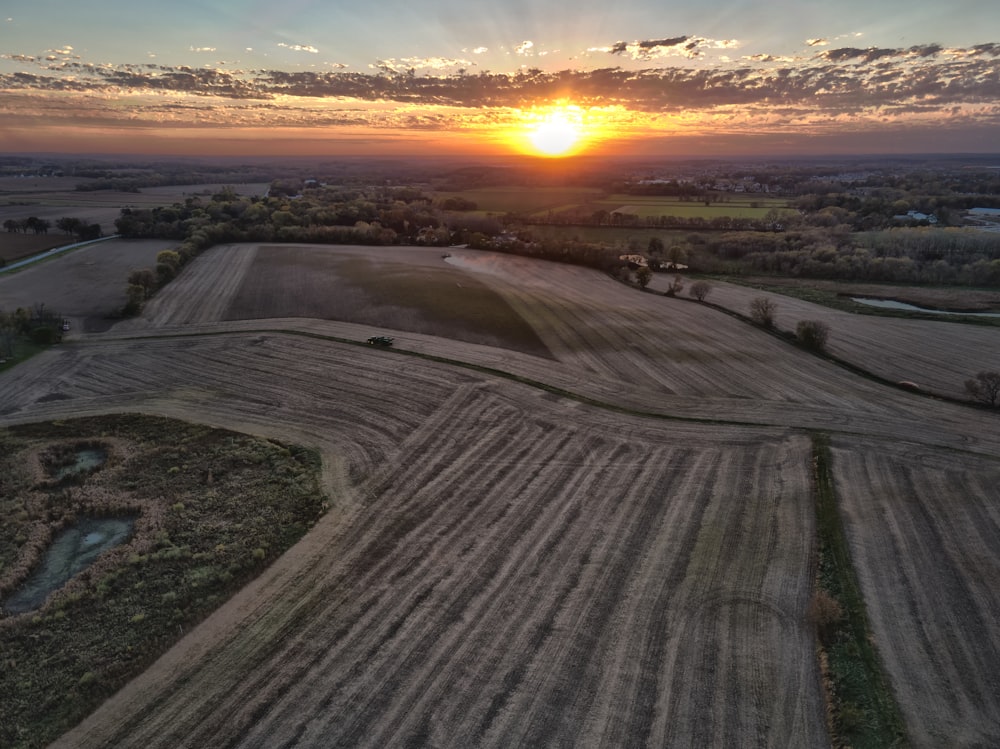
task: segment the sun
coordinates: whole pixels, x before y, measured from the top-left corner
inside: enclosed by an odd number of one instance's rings
[[[532,145],[537,152],[546,156],[562,156],[570,154],[581,141],[582,133],[580,123],[572,121],[566,112],[556,111],[546,116],[529,131],[528,137]]]
[[[554,105],[549,107],[532,109],[521,114],[521,124],[519,136],[520,146],[526,152],[545,157],[563,157],[578,153],[585,147],[587,137],[583,113],[578,107],[567,105]]]

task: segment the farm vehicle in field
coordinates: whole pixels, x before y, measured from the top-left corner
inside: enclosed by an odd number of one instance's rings
[[[372,345],[386,347],[391,346],[394,340],[392,337],[384,336],[372,336],[367,339],[367,344]]]

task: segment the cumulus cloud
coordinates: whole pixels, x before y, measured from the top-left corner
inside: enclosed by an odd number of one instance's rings
[[[529,40],[525,40],[515,48],[515,53],[519,55],[526,55],[530,54],[534,46],[534,42]]]
[[[300,51],[315,54],[319,54],[319,49],[310,45],[288,44],[281,42],[283,43],[278,43],[278,46],[294,51]]]
[[[215,52],[217,47],[196,47],[192,46],[188,49],[193,52],[203,53],[204,52]]]
[[[828,39],[822,38],[818,38],[814,39],[806,39],[806,45],[811,47],[818,46],[828,46],[830,43]]]
[[[627,56],[634,60],[650,61],[659,58],[675,56],[691,59],[699,57],[707,50],[736,49],[740,43],[736,40],[719,40],[684,35],[668,38],[649,40],[639,40],[630,42],[620,41],[606,47],[589,48],[590,52],[605,51],[611,54]]]

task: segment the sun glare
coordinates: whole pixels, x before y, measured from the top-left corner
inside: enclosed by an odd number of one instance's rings
[[[538,155],[549,157],[560,157],[572,155],[582,150],[586,140],[582,113],[577,107],[565,106],[557,106],[540,111],[534,110],[524,114],[524,136],[527,150]]]

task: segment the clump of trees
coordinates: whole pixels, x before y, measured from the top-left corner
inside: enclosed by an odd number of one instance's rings
[[[980,371],[975,377],[965,381],[965,390],[971,399],[992,407],[1000,407],[1000,372],[994,371]]]
[[[798,321],[796,328],[796,338],[801,345],[813,351],[821,352],[825,350],[829,337],[829,326],[821,321],[807,320]]]
[[[59,342],[62,337],[62,317],[43,303],[39,303],[28,309],[20,307],[11,312],[0,311],[0,358],[6,359],[15,357],[19,340],[27,340],[37,344],[45,345]]]

